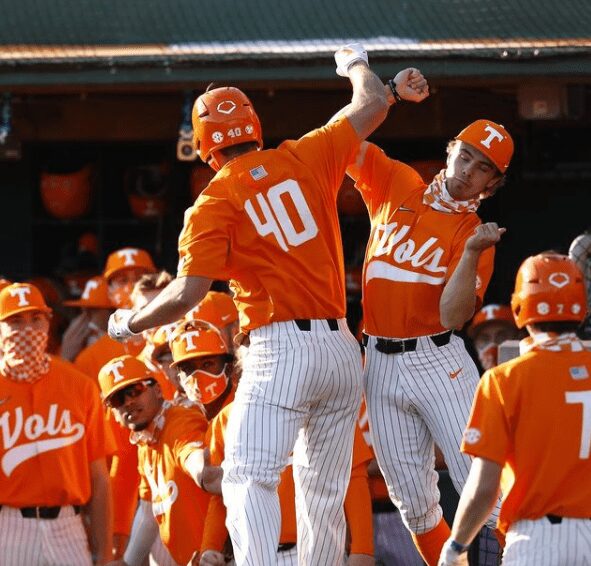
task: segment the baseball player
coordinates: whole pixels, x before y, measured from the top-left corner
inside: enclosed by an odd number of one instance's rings
[[[215,291],[209,291],[202,301],[185,315],[185,320],[195,319],[204,320],[214,325],[222,334],[230,350],[234,350],[234,339],[239,331],[239,323],[238,312],[232,298],[226,293]]]
[[[101,337],[106,335],[108,319],[114,308],[109,298],[107,284],[102,276],[96,276],[89,279],[86,283],[83,291],[79,299],[63,301],[63,305],[69,307],[76,307],[81,309],[81,313],[71,321],[62,338],[60,356],[69,361],[74,360],[81,350],[93,344]]]
[[[221,408],[233,400],[235,390],[232,378],[234,357],[223,336],[217,328],[205,321],[199,320],[189,320],[180,324],[170,338],[170,344],[173,360],[170,368],[176,371],[181,386],[189,400],[202,405],[206,417],[209,421],[220,412]]]
[[[584,232],[576,237],[572,242],[569,248],[568,255],[577,265],[582,272],[584,277],[587,294],[587,305],[589,310],[591,310],[591,227]],[[578,335],[585,339],[591,339],[591,317],[588,317],[578,331]]]
[[[0,348],[3,353],[0,363],[0,428],[2,432],[0,448],[0,561],[3,566],[80,566],[93,564],[80,514],[81,506],[88,505],[90,532],[94,545],[95,564],[104,564],[110,560],[111,546],[111,496],[105,457],[105,422],[96,385],[68,362],[47,354],[50,310],[37,288],[30,284],[14,283],[0,291]]]
[[[461,340],[452,333],[471,318],[481,301],[493,270],[494,247],[505,230],[492,223],[482,225],[476,213],[480,201],[493,193],[501,186],[513,152],[513,140],[503,127],[489,120],[479,120],[467,126],[448,146],[447,165],[427,187],[417,172],[407,165],[389,158],[375,145],[364,142],[348,170],[367,205],[371,221],[371,233],[366,253],[363,278],[364,343],[366,347],[365,392],[374,452],[387,483],[390,495],[422,556],[429,565],[436,564],[441,548],[449,533],[449,528],[442,517],[434,461],[434,442],[442,449],[455,488],[460,492],[469,471],[469,458],[458,453],[459,444],[479,375]]]
[[[335,199],[347,164],[355,156],[359,143],[383,121],[388,108],[382,84],[367,66],[367,55],[359,44],[337,51],[338,72],[352,80],[353,101],[339,119],[296,140],[283,143],[277,149],[262,151],[261,126],[248,98],[236,88],[217,88],[197,98],[193,116],[196,148],[217,174],[185,215],[185,223],[178,242],[180,259],[177,277],[160,296],[139,312],[120,310],[110,317],[110,335],[124,339],[147,328],[177,319],[204,296],[213,279],[229,279],[240,315],[242,342],[250,343],[228,428],[223,486],[229,528],[237,564],[274,564],[281,525],[276,484],[293,448],[298,499],[298,548],[300,564],[338,564],[343,558],[345,527],[342,506],[350,469],[354,424],[360,398],[360,351],[346,324],[342,250]],[[419,72],[405,71],[401,95],[414,99],[425,81]]]
[[[507,340],[513,340],[518,338],[519,332],[516,327],[511,309],[507,305],[493,304],[486,305],[475,314],[467,330],[467,334],[474,346],[482,369],[486,370],[497,365],[498,361],[498,351],[499,345]]]
[[[363,437],[361,430],[357,425],[355,432],[352,459],[352,469],[344,504],[344,508],[349,535],[348,557],[345,563],[351,566],[373,566],[373,531],[371,519],[371,499],[368,483],[367,464],[371,457],[371,453]],[[276,553],[276,565],[281,566],[296,566],[298,562],[297,543],[298,537],[295,506],[296,498],[292,466],[288,465],[281,474],[278,492],[280,502],[281,524],[279,543]],[[211,497],[202,544],[200,566],[223,566],[226,562],[222,551],[227,531],[222,528],[225,515],[223,506],[216,505],[216,497]],[[228,420],[234,404],[229,402],[211,421],[208,437],[212,465],[224,459],[226,429],[228,425]]]
[[[488,515],[502,486],[503,500],[498,524],[501,532],[507,534],[502,564],[526,566],[581,566],[589,563],[591,556],[591,432],[591,355],[574,333],[586,314],[586,299],[582,273],[567,256],[556,254],[542,254],[525,259],[519,270],[511,303],[517,327],[527,329],[529,337],[520,343],[520,356],[487,371],[479,383],[461,447],[463,452],[474,457],[467,484],[463,490],[450,537],[444,546],[439,563],[443,566],[465,564],[465,549]]]
[[[159,533],[163,543],[177,564],[187,564],[199,548],[208,498],[206,491],[220,493],[221,468],[207,466],[203,442],[207,423],[202,413],[194,408],[188,408],[163,400],[158,382],[143,363],[131,356],[122,356],[108,362],[99,372],[99,381],[104,402],[131,431],[130,442],[138,446],[138,468],[141,476],[139,504],[130,538],[122,560],[113,564],[133,566],[142,564]]]

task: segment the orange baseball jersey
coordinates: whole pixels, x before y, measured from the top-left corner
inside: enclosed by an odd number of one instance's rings
[[[444,332],[439,317],[439,302],[445,285],[454,271],[462,255],[465,243],[481,222],[475,213],[449,213],[437,211],[422,202],[426,186],[419,174],[406,164],[390,159],[375,145],[369,144],[361,168],[351,167],[348,172],[353,176],[367,206],[371,220],[371,234],[366,253],[363,277],[363,306],[365,330],[369,335],[396,338],[405,338],[429,335]],[[494,251],[492,247],[482,253],[479,260],[476,287],[478,309],[493,271]]]
[[[180,564],[187,564],[200,547],[209,495],[198,487],[188,471],[184,468],[187,457],[197,448],[204,446],[207,421],[198,409],[172,406],[165,415],[165,424],[155,444],[142,444],[138,446],[138,468],[141,476],[140,487],[140,498],[151,501],[154,515],[158,523],[162,541],[176,562]]]
[[[13,381],[0,374],[0,427],[1,431],[0,460],[0,503],[14,507],[79,505],[87,503],[91,495],[90,463],[105,456],[105,425],[102,407],[97,386],[68,362],[52,356],[48,373],[36,382],[30,384]]]
[[[501,485],[503,498],[499,521],[499,529],[505,533],[513,522],[524,519],[536,519],[549,514],[573,518],[591,518],[591,359],[591,352],[555,351],[533,351],[487,371],[480,380],[461,448],[464,453],[490,460],[504,466]]]
[[[371,502],[367,482],[367,464],[372,458],[372,454],[359,427],[356,426],[353,450],[351,480],[345,501],[345,510],[351,537],[350,553],[373,554],[373,537],[371,536],[372,522]],[[280,544],[293,543],[297,541],[297,535],[295,501],[295,489],[292,466],[288,465],[282,472],[278,489],[281,512],[281,523]],[[232,408],[231,402],[225,406],[212,421],[208,437],[212,465],[220,465],[224,457],[224,436],[229,414]],[[208,512],[206,529],[203,540],[202,551],[209,549],[221,551],[227,535],[224,525],[225,508],[223,514],[215,519]],[[212,496],[209,510],[213,509],[211,503],[217,496]]]
[[[345,290],[343,253],[336,204],[336,198],[348,162],[352,160],[359,145],[357,134],[345,117],[310,133],[296,141],[286,141],[276,149],[244,154],[227,163],[214,178],[185,215],[185,223],[179,238],[179,261],[178,276],[192,275],[225,280],[229,279],[239,313],[241,330],[250,330],[274,321],[298,319],[342,318],[345,314]]]

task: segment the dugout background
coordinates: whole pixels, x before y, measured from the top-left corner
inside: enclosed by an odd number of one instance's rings
[[[95,267],[100,271],[107,253],[120,246],[137,245],[152,251],[159,266],[175,271],[176,243],[184,209],[191,204],[190,175],[195,164],[177,161],[175,154],[186,92],[201,93],[210,81],[238,86],[250,96],[261,119],[267,147],[317,127],[351,99],[349,83],[334,74],[332,51],[346,40],[357,38],[368,47],[372,66],[385,81],[406,66],[418,66],[429,79],[432,95],[425,103],[396,106],[373,138],[388,154],[408,162],[443,159],[447,141],[474,119],[485,117],[503,123],[515,138],[516,152],[505,187],[479,210],[484,221],[494,220],[509,229],[497,249],[496,267],[486,300],[507,303],[518,265],[525,256],[550,248],[565,253],[572,239],[590,225],[591,146],[588,141],[591,118],[591,6],[583,0],[573,0],[557,6],[551,0],[483,2],[430,0],[412,2],[376,0],[359,5],[352,1],[319,3],[303,0],[296,5],[252,0],[239,3],[223,0],[211,5],[179,0],[173,6],[163,1],[60,0],[49,5],[39,0],[26,0],[7,7],[0,22],[0,92],[11,94],[10,142],[21,143],[21,160],[6,160],[6,144],[0,143],[0,187],[3,213],[0,228],[0,273],[17,280],[39,275],[62,278],[76,266],[72,260],[80,234],[94,232],[99,244]],[[79,218],[59,221],[46,212],[39,195],[40,173],[50,162],[69,160],[93,165],[93,193],[91,211]],[[168,169],[167,212],[161,217],[140,220],[130,212],[125,177],[131,166],[166,162]],[[365,214],[351,214],[346,201],[341,214],[346,259],[353,268],[361,263],[369,229]],[[351,308],[357,308],[356,275],[350,271]]]

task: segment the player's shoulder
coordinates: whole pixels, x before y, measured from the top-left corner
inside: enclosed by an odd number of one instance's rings
[[[99,389],[95,381],[86,374],[80,370],[71,362],[57,356],[50,355],[50,374],[68,389],[72,388],[72,393],[81,392],[85,393],[98,394]]]
[[[234,404],[233,401],[226,404],[211,421],[211,428],[221,427],[225,429],[231,412]]]
[[[188,407],[181,405],[172,405],[169,409],[166,415],[165,426],[162,433],[169,439],[176,439],[178,434],[188,430],[202,431],[205,432],[208,424],[206,418],[198,407]]]

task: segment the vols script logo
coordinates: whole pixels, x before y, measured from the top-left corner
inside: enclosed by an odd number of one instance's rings
[[[440,285],[444,283],[447,270],[447,266],[440,265],[445,249],[436,245],[439,238],[431,237],[419,247],[411,237],[404,240],[411,227],[407,225],[398,226],[397,221],[389,224],[379,224],[375,229],[372,242],[373,256],[367,267],[365,277],[367,283],[372,279],[383,279],[413,283],[426,283],[432,285]],[[382,256],[390,256],[391,260],[400,267],[382,260],[374,259]],[[419,268],[429,273],[422,273],[409,268]]]
[[[51,404],[46,418],[39,414],[33,414],[25,418],[22,407],[15,407],[14,412],[6,411],[0,417],[0,427],[2,435],[4,454],[1,461],[2,470],[8,478],[16,467],[27,460],[41,453],[58,449],[75,443],[83,437],[86,427],[80,423],[72,423],[70,411],[64,408],[58,416],[59,409],[57,404]],[[52,438],[36,440],[45,434]]]
[[[164,514],[169,511],[178,497],[178,485],[172,480],[166,481],[162,469],[158,465],[157,477],[154,477],[154,471],[148,462],[144,464],[144,474],[150,486],[152,498],[152,510],[155,517]]]

